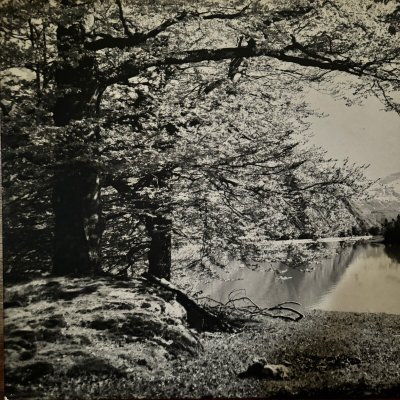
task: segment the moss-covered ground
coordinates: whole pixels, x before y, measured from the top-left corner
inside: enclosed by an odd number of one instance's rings
[[[87,279],[47,278],[5,288],[5,314],[6,394],[9,399],[89,399],[242,397],[298,396],[302,397],[325,396],[400,396],[400,316],[379,314],[360,314],[312,311],[297,323],[267,318],[245,326],[242,330],[232,333],[197,333],[187,327],[185,311],[176,301],[172,293],[152,287],[142,280],[120,281],[103,278],[95,281]],[[275,379],[239,378],[238,373],[245,371],[255,357],[272,364],[285,364],[290,370],[289,378],[283,380]]]

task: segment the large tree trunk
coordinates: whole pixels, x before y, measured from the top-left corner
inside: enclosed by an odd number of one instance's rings
[[[155,277],[170,280],[171,276],[171,241],[172,221],[166,217],[161,215],[154,217],[148,217],[146,225],[151,242],[150,243],[150,248],[148,254],[149,267],[148,272]]]
[[[93,275],[101,273],[100,264],[101,259],[100,248],[102,230],[100,196],[100,183],[96,169],[89,165],[70,166],[69,170],[64,170],[58,175],[54,185],[53,198],[53,206],[55,214],[55,250],[53,264],[53,273],[59,275],[73,274],[78,275]]]
[[[83,47],[85,31],[83,25],[78,17],[69,25],[60,25],[57,30],[57,44],[59,60],[55,76],[57,88],[57,97],[53,111],[54,122],[57,126],[65,128],[66,141],[61,140],[58,147],[57,156],[59,166],[54,178],[53,197],[53,205],[55,221],[54,251],[53,262],[53,273],[59,275],[91,275],[100,273],[101,250],[100,246],[103,227],[101,215],[100,196],[100,180],[93,154],[87,151],[89,145],[93,146],[93,142],[97,140],[94,127],[84,127],[82,132],[68,131],[68,126],[74,121],[92,117],[96,114],[96,107],[101,92],[96,81],[96,63],[94,57],[86,53]],[[62,3],[66,8],[70,6],[68,0]]]
[[[145,218],[146,227],[150,240],[150,248],[148,254],[149,267],[148,272],[157,278],[170,280],[171,276],[172,227],[171,210],[171,201],[169,193],[170,187],[170,181],[172,174],[169,167],[155,173],[151,174],[152,178],[150,185],[155,187],[160,190],[155,199],[150,200],[148,214]]]

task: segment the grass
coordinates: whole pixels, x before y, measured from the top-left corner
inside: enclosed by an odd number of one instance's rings
[[[185,398],[219,397],[322,396],[333,395],[348,396],[400,394],[400,316],[309,311],[299,323],[265,318],[234,333],[197,333],[187,328],[185,312],[170,293],[147,285],[141,280],[126,281],[50,278],[6,288],[5,318],[6,338],[6,394],[9,399],[72,399]],[[272,364],[286,364],[290,371],[288,379],[239,379],[238,374],[246,370],[256,357]]]

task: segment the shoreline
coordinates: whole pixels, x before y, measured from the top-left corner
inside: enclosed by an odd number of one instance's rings
[[[368,235],[362,236],[355,236],[335,237],[331,237],[312,239],[294,239],[280,240],[272,241],[273,243],[286,244],[300,244],[321,243],[325,243],[348,242],[354,242],[354,243],[358,242],[379,243],[383,243],[384,238],[380,235],[376,236]],[[270,244],[271,241],[268,241],[264,244],[266,245]]]
[[[90,399],[175,398],[239,398],[332,397],[339,398],[353,396],[400,396],[400,315],[306,310],[304,319],[294,322],[264,317],[235,332],[197,333],[185,324],[185,311],[168,292],[157,291],[140,280],[127,282],[102,279],[95,281],[62,278],[40,280],[10,288],[6,292],[8,304],[6,311],[6,371],[7,397],[11,400],[25,398],[33,399],[74,398]],[[239,378],[239,374],[247,370],[256,358],[271,364],[284,364],[290,370],[287,379]]]

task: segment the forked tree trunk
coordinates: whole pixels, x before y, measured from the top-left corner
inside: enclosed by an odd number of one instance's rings
[[[101,258],[100,249],[102,229],[100,195],[100,184],[97,171],[89,165],[78,165],[62,171],[56,177],[53,194],[53,206],[55,214],[55,249],[53,263],[53,273],[57,275],[96,275],[101,272],[100,265]]]

